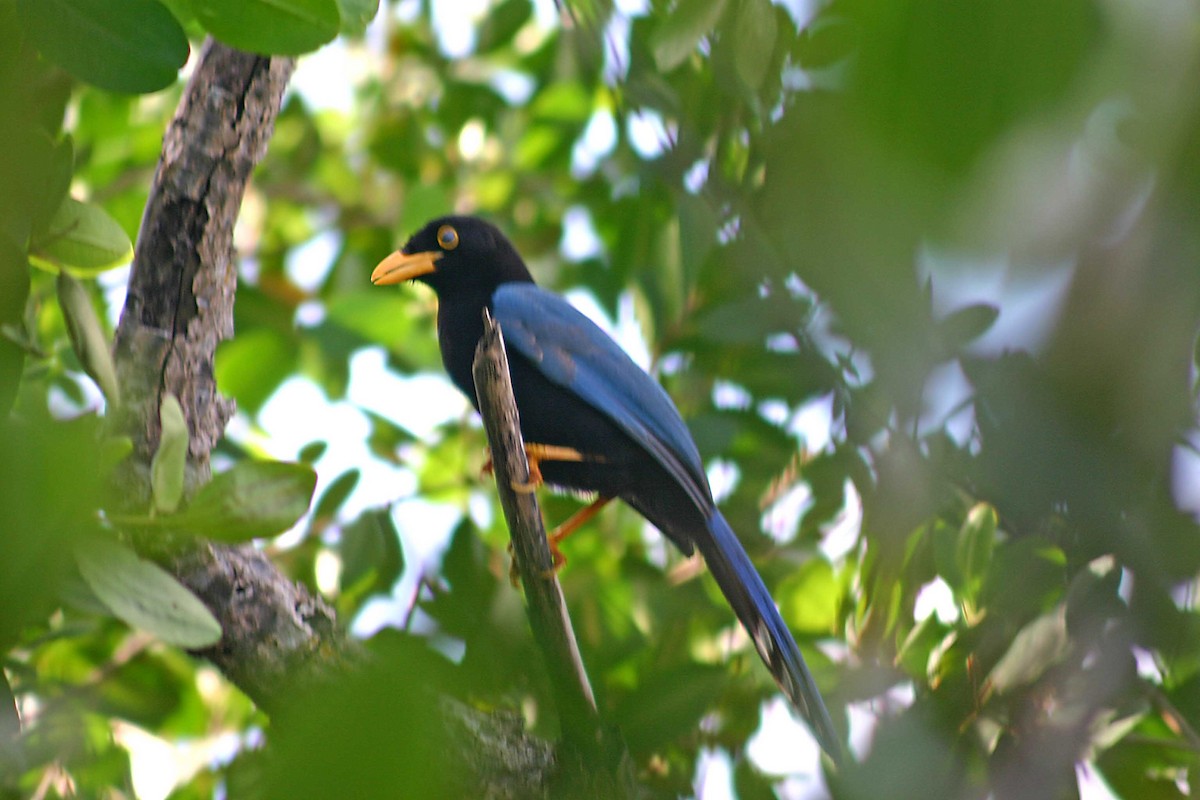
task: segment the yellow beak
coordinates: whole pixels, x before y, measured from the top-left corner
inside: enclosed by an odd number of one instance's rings
[[[371,276],[372,284],[378,286],[398,284],[436,271],[435,262],[444,255],[439,251],[432,251],[409,254],[398,251],[391,254],[378,264]]]

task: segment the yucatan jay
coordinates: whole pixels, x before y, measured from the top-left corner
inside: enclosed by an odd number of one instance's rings
[[[484,308],[499,322],[509,354],[510,370],[522,433],[531,456],[531,472],[551,485],[600,495],[600,502],[619,496],[690,556],[698,546],[716,581],[791,705],[807,720],[823,750],[839,759],[841,744],[809,670],[754,566],[715,504],[695,443],[668,395],[601,329],[561,298],[536,286],[526,264],[506,237],[495,226],[474,217],[450,216],[431,221],[375,269],[370,279],[378,286],[418,279],[434,289],[439,299],[437,330],[443,362],[454,383],[478,406],[472,372],[473,357],[482,332]]]

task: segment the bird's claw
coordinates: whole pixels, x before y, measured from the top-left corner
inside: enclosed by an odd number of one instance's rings
[[[539,571],[538,575],[544,580],[550,580],[556,577],[558,573],[567,563],[567,559],[558,546],[558,542],[552,534],[547,536],[552,562],[552,566],[548,569]],[[517,565],[514,546],[511,539],[506,547],[510,561],[508,575],[510,584],[514,588],[518,588],[520,583],[520,571]]]

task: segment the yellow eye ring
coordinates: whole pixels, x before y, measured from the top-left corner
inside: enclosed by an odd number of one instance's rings
[[[459,236],[455,228],[450,225],[442,225],[437,232],[437,243],[445,250],[453,250],[459,245]]]

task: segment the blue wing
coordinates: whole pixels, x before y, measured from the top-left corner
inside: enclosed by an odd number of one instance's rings
[[[660,385],[640,368],[606,333],[563,299],[532,284],[510,283],[502,285],[493,295],[493,313],[500,324],[506,344],[532,361],[549,380],[569,389],[612,420],[636,442],[644,447],[683,487],[698,507],[707,514],[714,506],[697,449],[674,404]]]

